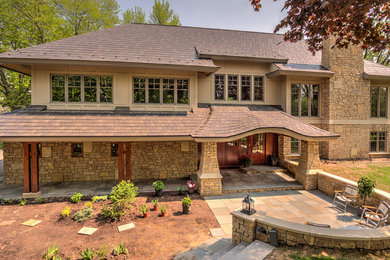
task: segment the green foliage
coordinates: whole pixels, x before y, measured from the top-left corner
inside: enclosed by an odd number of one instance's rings
[[[142,205],[141,207],[141,211],[144,215],[147,211],[147,205]]]
[[[97,250],[94,252],[96,256],[100,259],[107,259],[107,256],[109,249],[108,245],[106,245],[102,247],[98,250]]]
[[[9,205],[13,204],[13,200],[11,199],[9,199],[8,202],[8,204],[11,204]]]
[[[77,193],[75,192],[70,199],[71,202],[73,203],[77,203],[81,201],[81,198],[84,196],[80,193]]]
[[[170,10],[170,5],[168,1],[162,0],[155,0],[154,5],[152,8],[152,11],[150,15],[149,23],[154,24],[164,25],[168,25],[181,26],[181,25],[178,14],[174,13],[174,12],[171,8]]]
[[[30,87],[31,81],[31,77],[26,75],[15,72],[2,68],[0,70],[0,105],[4,107],[8,107],[12,110],[14,110],[25,107],[30,105],[31,101],[31,91]]]
[[[363,199],[365,205],[366,203],[366,201],[367,197],[371,197],[371,195],[376,185],[376,181],[368,177],[361,177],[358,181],[358,192],[361,198]]]
[[[302,256],[298,254],[291,254],[289,257],[294,260],[336,260],[339,258],[335,258],[328,256]]]
[[[248,157],[244,157],[246,158],[241,159],[240,163],[245,167],[250,167],[248,166],[252,165],[252,160]]]
[[[93,208],[93,204],[90,200],[90,202],[86,202],[84,205],[84,207],[87,207],[92,209]]]
[[[42,204],[43,200],[41,197],[39,197],[35,199],[35,202],[38,204]]]
[[[70,213],[70,207],[67,206],[64,210],[61,211],[61,215],[64,217],[67,217]]]
[[[91,208],[85,207],[84,208],[76,212],[74,216],[73,217],[74,220],[78,222],[82,222],[92,217],[93,210]]]
[[[160,191],[164,189],[165,185],[164,184],[161,180],[156,180],[158,181],[153,182],[152,186],[154,187],[156,191]]]
[[[178,187],[178,191],[181,192],[185,191],[184,190],[183,187]]]
[[[0,204],[4,202],[5,200],[2,198],[0,198]]]
[[[21,199],[19,204],[17,205],[20,206],[25,206],[27,202],[27,200],[25,199]]]
[[[133,7],[135,8],[128,9],[122,13],[122,24],[133,23],[146,23],[146,15],[142,8],[138,6]]]
[[[135,200],[135,198],[138,194],[138,187],[135,187],[134,184],[129,181],[124,181],[115,186],[109,196],[112,203],[111,205],[103,207],[101,210],[100,216],[105,219],[110,219],[108,220],[114,221],[120,219],[125,213],[127,209]]]
[[[103,201],[105,201],[109,198],[108,197],[107,195],[103,196],[94,196],[92,199],[92,203]]]
[[[94,250],[93,252],[92,248],[85,248],[87,249],[79,253],[80,257],[81,255],[81,259],[86,260],[92,260],[94,257]]]
[[[161,212],[165,212],[166,210],[167,205],[165,203],[161,208]]]
[[[156,207],[158,206],[158,199],[154,200],[152,200],[153,206]]]
[[[61,260],[62,258],[57,256],[59,248],[55,246],[57,245],[55,244],[51,246],[50,246],[45,254],[43,258],[47,260]]]
[[[187,197],[183,198],[182,201],[182,205],[185,206],[191,206],[192,202],[192,201],[189,196],[188,194]]]
[[[129,253],[127,248],[124,247],[123,242],[123,241],[116,247],[114,247],[113,251],[113,255],[116,256],[118,256],[122,254],[127,255]]]

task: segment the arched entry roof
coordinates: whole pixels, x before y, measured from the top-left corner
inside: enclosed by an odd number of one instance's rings
[[[209,117],[206,122],[191,135],[198,141],[228,141],[235,140],[248,135],[259,133],[270,132],[289,136],[303,140],[315,140],[319,141],[335,139],[340,136],[319,128],[305,122],[284,112],[278,107],[265,105],[261,106],[234,106],[212,105]]]

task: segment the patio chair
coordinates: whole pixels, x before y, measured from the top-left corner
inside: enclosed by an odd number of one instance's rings
[[[363,205],[363,211],[360,220],[356,222],[360,225],[372,228],[378,228],[382,226],[386,223],[388,217],[390,206],[389,204],[384,201],[382,201],[379,206],[378,208],[369,206]]]
[[[358,190],[356,186],[350,185],[348,184],[345,189],[344,191],[340,190],[336,190],[335,193],[334,197],[333,206],[338,207],[336,206],[341,206],[344,210],[345,213],[346,211],[348,203],[349,204],[355,203],[357,201],[358,195]]]

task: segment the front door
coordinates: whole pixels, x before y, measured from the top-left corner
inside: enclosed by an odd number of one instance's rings
[[[264,140],[265,142],[264,134],[256,134],[252,136],[249,136],[248,139],[249,146],[248,153],[248,157],[252,159],[252,164],[257,165],[266,164],[265,151]]]

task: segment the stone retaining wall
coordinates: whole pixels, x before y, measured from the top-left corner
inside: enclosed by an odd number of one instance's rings
[[[359,230],[337,229],[315,227],[291,222],[267,216],[264,214],[259,213],[249,216],[238,211],[232,213],[233,219],[233,225],[232,242],[237,245],[243,241],[250,243],[257,239],[269,244],[269,234],[270,230],[276,230],[277,234],[278,244],[293,246],[300,245],[304,245],[343,249],[359,249],[378,250],[390,248],[390,227],[384,227],[377,229],[365,229]]]
[[[49,142],[41,143],[41,158],[39,158],[39,175],[40,183],[70,182],[75,181],[93,181],[114,180],[118,180],[118,157],[111,156],[111,142],[83,142],[83,157],[71,157],[71,143]],[[131,150],[132,176],[132,180],[181,178],[188,177],[192,174],[196,173],[197,167],[197,144],[194,142],[132,142]],[[4,184],[23,184],[24,173],[23,158],[23,147],[21,143],[4,143]]]

